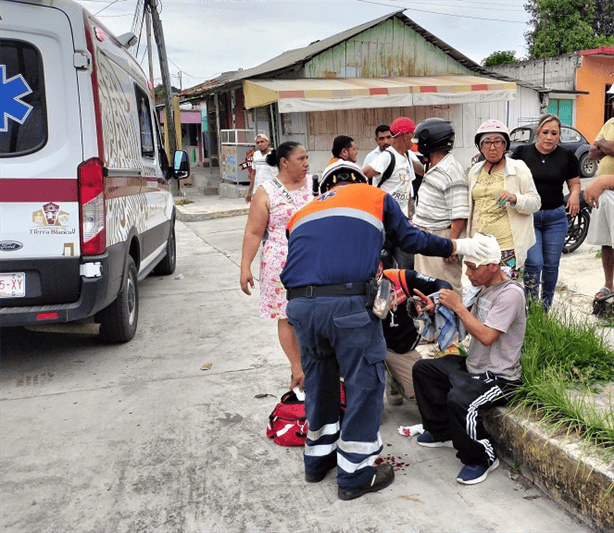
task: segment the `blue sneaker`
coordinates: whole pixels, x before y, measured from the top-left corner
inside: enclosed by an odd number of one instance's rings
[[[465,465],[458,474],[456,481],[462,484],[471,485],[479,483],[485,480],[490,472],[494,470],[499,466],[499,461],[496,457],[495,460],[489,467],[481,464],[477,465]]]
[[[452,440],[440,441],[435,441],[431,433],[426,431],[417,437],[417,441],[419,445],[426,447],[434,448],[445,447],[453,448]]]

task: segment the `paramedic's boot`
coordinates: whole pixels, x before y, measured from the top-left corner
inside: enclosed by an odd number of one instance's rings
[[[352,489],[346,489],[338,488],[338,497],[342,500],[350,500],[355,499],[369,492],[375,492],[387,487],[394,481],[394,470],[391,464],[387,463],[384,463],[375,467],[374,473],[373,477],[365,482],[361,485]]]

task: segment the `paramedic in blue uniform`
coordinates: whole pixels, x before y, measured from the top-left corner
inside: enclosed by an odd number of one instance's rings
[[[288,297],[287,316],[294,327],[301,346],[301,361],[305,375],[306,411],[309,427],[304,454],[306,482],[320,482],[328,471],[337,466],[338,497],[343,500],[350,500],[386,487],[395,479],[391,464],[373,465],[383,446],[379,430],[384,395],[386,346],[380,321],[366,304],[368,283],[376,276],[383,242],[386,234],[406,252],[448,257],[454,254],[477,253],[473,239],[450,240],[426,233],[413,226],[392,196],[380,189],[367,185],[367,179],[358,165],[340,160],[326,170],[320,182],[320,196],[296,213],[289,222],[287,231],[289,243],[287,261],[281,275]],[[340,423],[340,370],[344,376],[347,409]]]

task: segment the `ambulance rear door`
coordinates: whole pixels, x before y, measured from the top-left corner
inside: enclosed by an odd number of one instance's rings
[[[83,160],[82,104],[78,89],[76,66],[86,59],[80,51],[75,53],[73,34],[83,30],[83,20],[77,17],[72,22],[64,11],[59,8],[61,1],[55,4],[11,2],[2,3],[2,31],[0,35],[0,103],[4,112],[0,116],[0,301],[2,307],[58,304],[78,301],[80,289],[80,219],[77,180],[77,167]]]

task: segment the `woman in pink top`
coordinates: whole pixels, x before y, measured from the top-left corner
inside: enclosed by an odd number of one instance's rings
[[[286,235],[286,226],[291,217],[311,200],[311,192],[306,178],[309,167],[307,153],[303,146],[295,142],[285,142],[267,156],[267,163],[278,166],[279,172],[277,177],[262,184],[253,196],[244,235],[242,252],[240,281],[243,292],[250,295],[250,287],[254,288],[254,280],[251,271],[251,265],[261,242],[265,238],[260,261],[260,314],[264,317],[278,320],[278,332],[280,344],[291,364],[292,376],[290,388],[302,385],[304,377],[300,360],[300,347],[293,328],[289,323],[286,314],[286,292],[280,280],[281,271],[285,265],[288,247]]]

